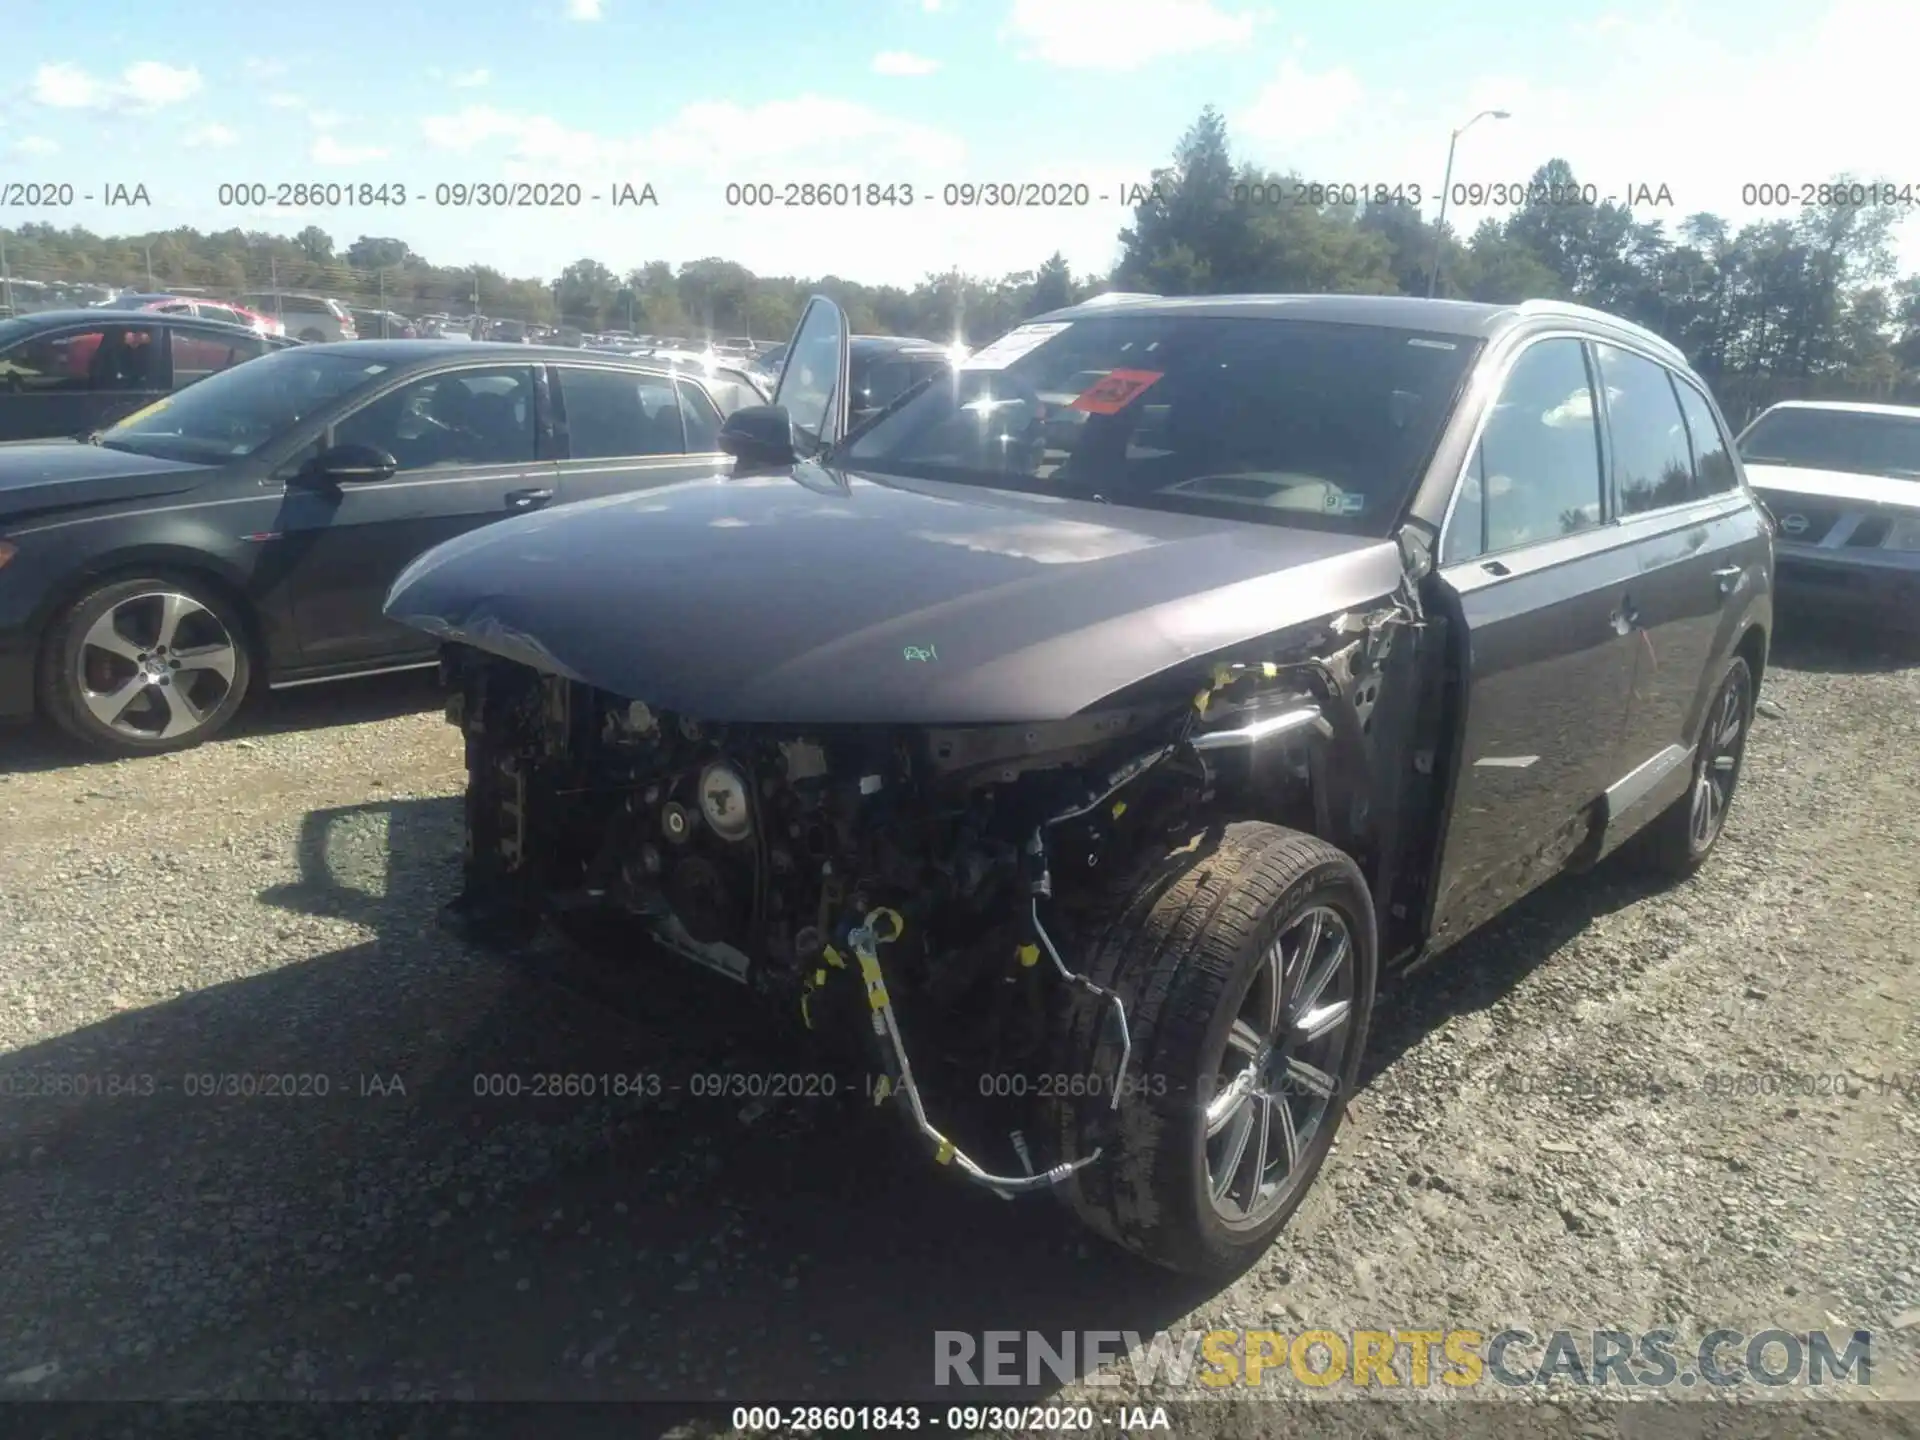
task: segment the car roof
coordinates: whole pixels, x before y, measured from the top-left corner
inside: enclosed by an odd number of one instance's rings
[[[915,337],[856,335],[850,337],[850,348],[857,352],[867,354],[882,352],[944,358],[949,354],[948,348],[935,342]]]
[[[1867,402],[1800,400],[1779,402],[1769,407],[1767,413],[1786,409],[1823,411],[1881,415],[1905,418],[1920,418],[1920,407]]]
[[[187,315],[156,315],[150,319],[139,319],[143,312],[102,307],[75,308],[36,311],[12,318],[18,321],[38,322],[49,329],[75,323],[110,324],[164,324],[174,328],[186,327],[253,337],[257,339],[277,339],[281,337],[264,337],[252,327]]]
[[[614,365],[657,374],[694,374],[688,370],[646,363],[645,358],[630,356],[620,352],[588,351],[573,347],[533,345],[491,341],[415,339],[380,339],[320,343],[301,346],[302,351],[336,353],[398,367],[464,358],[510,360],[522,363],[581,363],[584,359],[596,365]]]
[[[1263,318],[1390,327],[1492,341],[1520,324],[1542,320],[1562,320],[1596,333],[1610,331],[1658,353],[1671,364],[1690,369],[1682,353],[1666,339],[1638,324],[1596,309],[1565,302],[1538,300],[1501,304],[1406,296],[1322,294],[1250,294],[1172,297],[1156,296],[1108,296],[1036,316],[1024,323],[1101,318],[1121,314],[1183,314],[1206,318]]]

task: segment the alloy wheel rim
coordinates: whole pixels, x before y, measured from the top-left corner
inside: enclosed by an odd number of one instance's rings
[[[152,590],[121,599],[91,624],[80,641],[76,678],[80,701],[98,722],[119,734],[142,740],[176,740],[204,728],[231,691],[239,658],[237,644],[222,621],[203,603],[180,591]]]
[[[1240,1003],[1216,1068],[1215,1086],[1205,1112],[1205,1163],[1208,1197],[1218,1218],[1234,1228],[1254,1228],[1276,1213],[1290,1194],[1304,1158],[1325,1127],[1335,1105],[1353,1028],[1355,947],[1348,921],[1329,906],[1315,906],[1295,918],[1269,943]]]
[[[1746,686],[1736,677],[1730,677],[1717,700],[1701,739],[1702,752],[1695,779],[1690,808],[1690,837],[1696,849],[1703,849],[1715,839],[1723,825],[1740,772],[1747,726]]]

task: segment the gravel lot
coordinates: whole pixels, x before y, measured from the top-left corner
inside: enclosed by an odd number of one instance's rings
[[[424,681],[278,696],[235,738],[164,760],[93,764],[19,735],[0,738],[0,1071],[91,1078],[95,1093],[0,1099],[0,1397],[931,1399],[933,1330],[1438,1327],[1872,1329],[1876,1393],[1920,1400],[1920,656],[1789,636],[1775,654],[1741,792],[1720,855],[1694,882],[1655,892],[1620,867],[1555,883],[1388,998],[1354,1120],[1307,1205],[1261,1266],[1218,1295],[1106,1251],[1044,1200],[1008,1205],[932,1169],[915,1148],[847,1106],[805,1102],[751,1115],[736,1100],[476,1098],[476,1074],[692,1072],[764,1061],[766,1038],[732,1033],[719,983],[555,960],[565,984],[466,951],[433,925],[457,875],[459,745]],[[326,1095],[202,1097],[191,1075],[283,1075]],[[1844,1094],[1759,1094],[1785,1077],[1837,1075]]]

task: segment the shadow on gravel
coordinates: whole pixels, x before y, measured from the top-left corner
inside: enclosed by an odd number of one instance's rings
[[[1450,1018],[1484,1010],[1500,1000],[1597,919],[1663,892],[1671,883],[1637,870],[1623,853],[1610,858],[1590,871],[1557,877],[1435,959],[1431,966],[1394,981],[1380,995],[1359,1080],[1360,1090]]]
[[[1813,673],[1878,674],[1920,667],[1920,632],[1872,628],[1800,616],[1782,615],[1771,649],[1769,665]]]
[[[464,949],[433,924],[455,883],[460,832],[457,800],[395,801],[309,815],[300,846],[301,879],[261,897],[286,917],[285,938],[323,918],[366,926],[367,941],[124,1015],[7,1058],[14,1074],[152,1076],[151,1093],[15,1100],[0,1123],[0,1363],[12,1393],[69,1397],[647,1399],[664,1401],[966,1399],[932,1387],[935,1330],[1158,1330],[1205,1300],[1208,1291],[1092,1242],[1049,1200],[1007,1203],[954,1178],[858,1095],[792,1100],[759,1115],[743,1100],[707,1098],[692,1077],[809,1064],[748,1024],[725,982],[685,968],[629,971],[570,952],[550,958],[558,984]],[[990,1391],[995,1401],[1045,1394],[1051,1386]]]
[[[249,737],[382,721],[434,708],[442,703],[435,671],[421,670],[259,693],[246,702],[233,725],[212,745]],[[0,728],[0,772],[32,773],[113,763],[115,759],[87,748],[46,723]]]

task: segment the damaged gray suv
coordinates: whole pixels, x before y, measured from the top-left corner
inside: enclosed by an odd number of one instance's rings
[[[829,300],[809,302],[770,405],[736,412],[722,437],[736,470],[501,522],[427,552],[394,583],[386,613],[439,639],[468,762],[466,890],[450,909],[476,937],[499,940],[609,912],[646,937],[618,963],[658,966],[674,951],[859,1057],[860,1095],[897,1110],[936,1160],[1000,1195],[1052,1190],[1108,1238],[1180,1271],[1227,1273],[1254,1258],[1295,1210],[1327,1154],[1360,1071],[1377,986],[1436,955],[1542,882],[1628,845],[1670,875],[1689,874],[1715,848],[1737,783],[1771,629],[1773,542],[1714,403],[1673,346],[1629,323],[1572,306],[1321,296],[1142,299],[1064,310],[1022,326],[847,430],[847,320]]]

